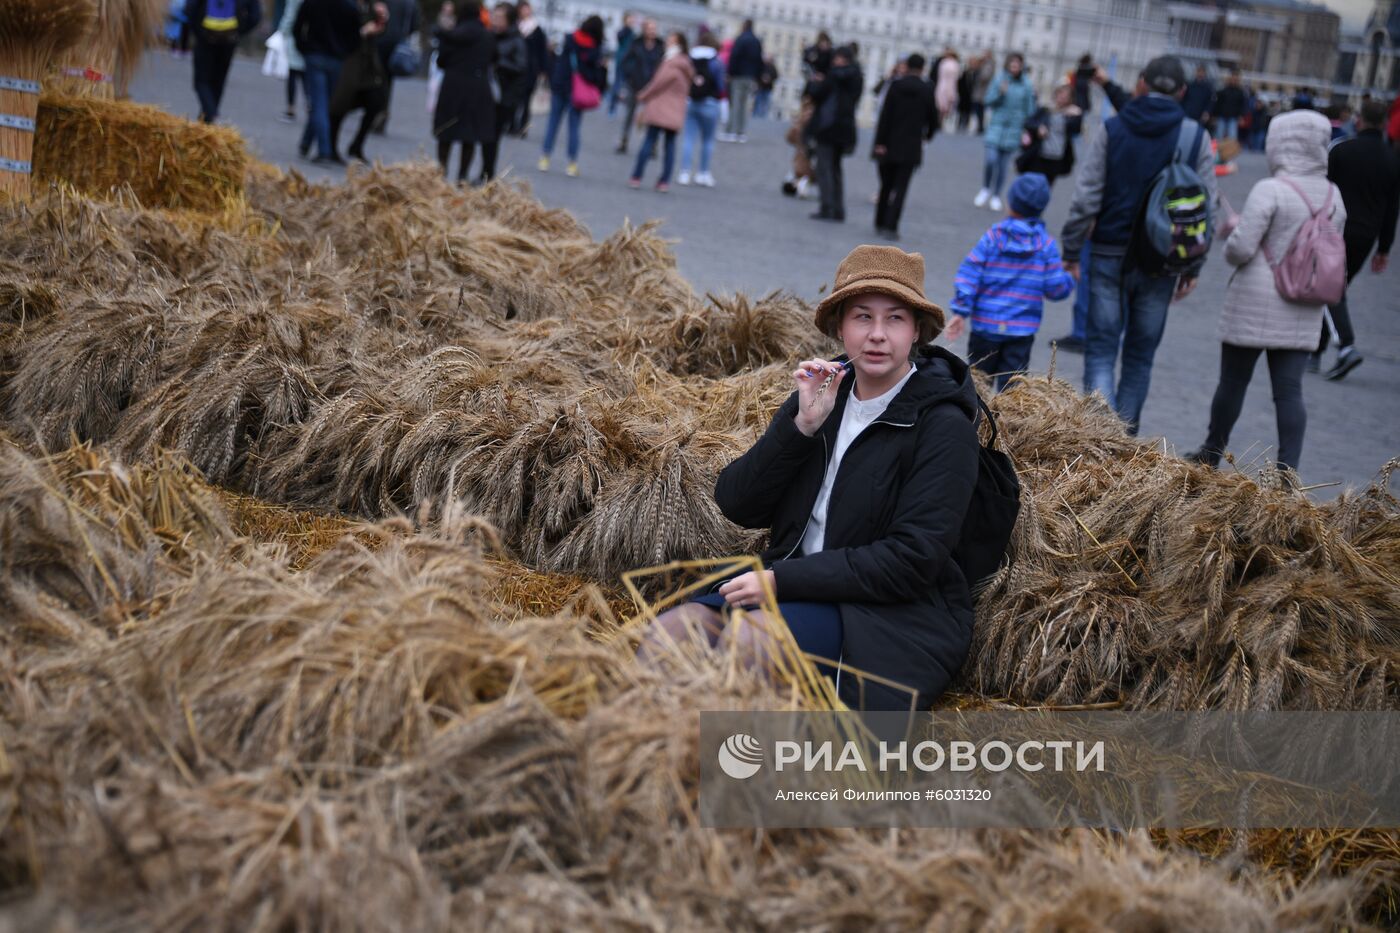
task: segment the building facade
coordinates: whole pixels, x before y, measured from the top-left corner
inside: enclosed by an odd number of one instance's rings
[[[1349,82],[1352,95],[1368,93],[1379,96],[1388,96],[1400,91],[1400,3],[1389,0],[1377,0],[1362,34],[1345,39],[1340,50],[1343,61],[1339,69],[1339,78]]]
[[[963,59],[990,50],[999,62],[1012,51],[1024,54],[1031,79],[1042,97],[1087,52],[1123,80],[1130,81],[1150,59],[1166,50],[1170,33],[1164,4],[1150,0],[875,0],[858,6],[838,0],[709,0],[713,20],[726,36],[736,35],[745,18],[750,18],[781,74],[774,102],[782,113],[797,107],[803,85],[802,52],[824,30],[836,44],[857,43],[868,86],[873,86],[900,59],[917,51],[932,63],[949,47]],[[860,114],[865,123],[873,119],[873,95],[867,95]]]
[[[1171,30],[1171,50],[1189,65],[1201,64],[1214,73],[1239,69],[1246,82],[1255,87],[1289,95],[1301,88],[1309,88],[1325,97],[1335,88],[1339,57],[1343,55],[1340,16],[1324,6],[1299,0],[1181,0],[1167,4]]]

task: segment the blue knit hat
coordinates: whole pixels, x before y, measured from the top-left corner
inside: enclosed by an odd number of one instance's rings
[[[1008,197],[1011,209],[1020,216],[1028,218],[1038,218],[1050,200],[1051,191],[1046,177],[1040,173],[1033,172],[1019,176],[1011,186]]]

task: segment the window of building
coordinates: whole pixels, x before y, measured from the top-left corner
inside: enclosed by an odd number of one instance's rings
[[[1112,16],[1127,18],[1137,18],[1139,14],[1139,0],[1112,0],[1110,11]]]

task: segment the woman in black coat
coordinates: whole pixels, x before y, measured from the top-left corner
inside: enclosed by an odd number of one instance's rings
[[[966,363],[945,349],[927,346],[943,328],[944,312],[923,297],[923,257],[890,247],[861,245],[844,260],[835,279],[840,287],[817,307],[817,327],[844,343],[847,353],[834,361],[806,360],[793,375],[797,390],[779,409],[761,439],[720,473],[714,498],[726,517],[743,527],[770,529],[771,547],[760,556],[765,571],[743,573],[721,584],[714,592],[661,615],[638,654],[648,661],[668,643],[703,630],[713,646],[722,637],[759,660],[772,652],[767,631],[785,622],[802,652],[838,661],[835,686],[843,702],[853,709],[902,710],[927,708],[956,676],[970,649],[973,617],[968,583],[954,556],[978,472],[977,398]],[[776,595],[781,621],[750,611],[751,625],[728,626],[722,609],[760,605],[766,590]],[[879,676],[880,681],[841,673],[848,668]],[[855,378],[846,377],[848,359]]]
[[[444,74],[435,112],[433,133],[438,142],[438,159],[447,175],[453,143],[462,143],[462,155],[457,178],[459,183],[465,182],[477,143],[485,144],[496,141],[496,120],[495,101],[491,84],[491,67],[495,57],[496,41],[480,20],[481,7],[478,0],[464,0],[458,8],[450,0],[443,6],[434,35],[438,42],[438,63]]]

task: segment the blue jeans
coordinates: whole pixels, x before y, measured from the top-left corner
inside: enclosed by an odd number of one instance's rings
[[[561,121],[567,112],[568,122],[567,156],[570,162],[577,162],[581,145],[580,134],[582,111],[573,107],[569,95],[554,94],[551,98],[551,106],[543,144],[543,154],[548,157],[553,150]]]
[[[1239,119],[1220,117],[1218,127],[1219,132],[1218,139],[1230,139],[1238,141],[1238,135]]]
[[[719,100],[712,98],[701,101],[691,101],[688,106],[682,145],[681,169],[688,172],[691,168],[695,140],[698,136],[701,144],[699,173],[709,173],[720,109]]]
[[[1090,306],[1086,332],[1084,389],[1086,393],[1100,392],[1126,423],[1129,434],[1137,435],[1142,410],[1148,392],[1155,353],[1164,332],[1169,305],[1176,285],[1174,276],[1150,277],[1134,267],[1125,268],[1125,256],[1098,252],[1093,255],[1090,277]],[[1120,345],[1122,349],[1122,370],[1115,389],[1115,372]]]
[[[1004,184],[1008,166],[1012,157],[1012,151],[1004,151],[994,146],[984,146],[984,166],[982,187],[990,190],[993,195],[999,195]]]
[[[770,111],[772,91],[759,89],[755,96],[753,115],[755,119],[766,119]]]
[[[314,140],[319,158],[329,158],[335,156],[334,143],[331,137],[330,110],[330,98],[339,79],[342,62],[338,59],[320,53],[309,53],[304,56],[305,69],[303,78],[308,104],[308,121],[301,140],[301,150],[307,151]]]
[[[669,183],[674,165],[675,153],[676,131],[648,125],[645,137],[637,158],[631,178],[640,180],[654,151],[658,137],[664,136],[664,151],[662,172],[658,182],[662,184]]]
[[[1091,252],[1087,239],[1080,253],[1080,276],[1076,289],[1075,303],[1073,309],[1071,336],[1082,341],[1085,339],[1090,300],[1090,286]]]
[[[838,604],[794,601],[778,603],[778,608],[799,649],[805,653],[839,661],[842,657],[844,630]],[[720,612],[727,624],[730,611],[723,596],[713,592],[690,600]],[[817,669],[831,677],[836,671],[830,665],[818,664]],[[712,634],[712,648],[719,638]]]

